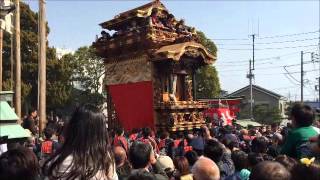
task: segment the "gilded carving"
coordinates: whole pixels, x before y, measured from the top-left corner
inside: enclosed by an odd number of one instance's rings
[[[106,76],[105,80],[107,85],[121,84],[138,82],[145,81],[151,81],[151,66],[149,61],[148,63],[146,57],[139,57],[141,58],[131,59],[124,61],[119,62],[107,63],[105,66]]]

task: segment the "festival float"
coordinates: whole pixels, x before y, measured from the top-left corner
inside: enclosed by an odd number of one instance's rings
[[[99,38],[98,36],[93,44],[98,56],[104,59],[105,67],[105,83],[108,96],[107,98],[108,110],[108,121],[109,127],[113,128],[120,125],[127,130],[149,126],[156,129],[166,129],[170,131],[177,131],[198,128],[205,123],[203,111],[208,108],[208,102],[195,99],[196,95],[196,83],[195,75],[197,70],[203,66],[211,65],[216,61],[216,57],[210,54],[206,48],[199,43],[199,39],[195,29],[185,25],[183,20],[177,20],[175,16],[171,14],[160,1],[154,1],[131,10],[116,15],[113,19],[99,24],[103,29]]]

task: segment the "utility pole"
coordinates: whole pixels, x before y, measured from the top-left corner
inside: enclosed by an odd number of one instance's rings
[[[319,21],[318,28],[319,26],[318,37],[319,35],[318,40],[318,49],[319,65],[319,70],[318,85],[318,94],[319,92],[318,97],[318,104],[319,102],[318,108],[320,108],[320,1],[318,1],[319,7],[319,14],[318,19],[319,17]]]
[[[254,75],[252,71],[255,70],[255,36],[257,35],[253,34],[251,35],[252,39],[252,60],[253,61],[249,60],[249,75],[248,73],[247,78],[249,78],[250,94],[250,119],[253,120],[254,120],[253,110],[254,102],[253,93],[252,80],[254,77]]]
[[[40,46],[39,53],[39,86],[39,114],[39,131],[42,132],[45,127],[46,121],[46,29],[45,8],[45,0],[39,0],[39,16],[40,14],[39,23],[39,48]]]
[[[252,120],[254,119],[253,112],[253,91],[252,84],[252,80],[254,76],[254,74],[252,72],[253,68],[252,67],[252,62],[250,58],[249,63],[249,75],[248,73],[247,78],[249,78],[249,82],[250,94],[250,119]]]
[[[252,36],[252,47],[253,49],[252,54],[253,52],[252,57],[252,61],[253,63],[252,70],[255,70],[255,34],[250,35]]]
[[[10,90],[13,91],[14,87],[14,36],[12,33],[10,36],[10,48],[11,46],[10,51],[10,80],[11,78],[10,85]],[[13,108],[13,103],[12,106]]]
[[[304,73],[303,70],[303,51],[301,51],[301,84],[300,82],[301,90],[301,103],[303,103],[303,85],[304,87],[303,80]]]
[[[15,55],[16,53],[15,60],[15,110],[18,117],[21,118],[21,65],[20,38],[20,0],[15,0],[16,9],[15,22]]]
[[[2,56],[3,52],[2,54],[3,48],[3,30],[1,26],[0,28],[0,91],[2,91],[2,88],[3,84],[2,86],[3,79],[2,74],[3,76],[3,62],[2,58],[3,60]]]

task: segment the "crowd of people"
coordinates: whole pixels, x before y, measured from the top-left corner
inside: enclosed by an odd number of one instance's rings
[[[320,180],[320,143],[319,128],[315,126],[315,113],[308,105],[297,104],[292,107],[290,115],[291,125],[284,127],[279,127],[276,123],[270,126],[241,128],[234,126],[218,126],[213,122],[194,130],[171,133],[161,130],[157,132],[150,128],[135,129],[130,132],[125,132],[122,128],[108,129],[106,118],[98,108],[92,105],[84,105],[77,108],[70,119],[62,129],[55,126],[49,126],[45,129],[42,141],[36,141],[37,137],[28,139],[25,143],[10,148],[0,156],[0,180],[36,180],[41,179],[52,180],[56,179],[63,180],[157,180],[297,180]],[[30,113],[31,118],[26,118],[25,127],[34,131],[32,119],[36,117],[35,113]]]

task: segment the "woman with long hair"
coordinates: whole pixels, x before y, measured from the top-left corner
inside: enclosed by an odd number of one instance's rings
[[[66,127],[64,134],[65,141],[60,149],[49,159],[48,159],[43,167],[43,174],[49,179],[69,180],[73,179],[82,180],[117,180],[118,178],[115,168],[113,156],[109,141],[106,121],[104,116],[99,109],[92,105],[87,104],[77,108],[73,114],[72,117]]]
[[[187,158],[183,157],[180,156],[180,157],[175,158],[174,161],[175,170],[174,173],[175,180],[193,180],[193,178],[191,172],[189,168],[189,164]]]

